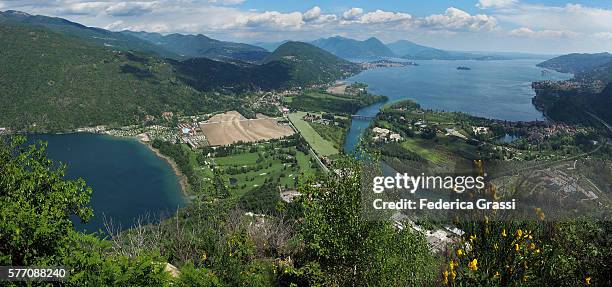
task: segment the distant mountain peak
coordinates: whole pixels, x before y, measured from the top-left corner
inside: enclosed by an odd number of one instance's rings
[[[25,12],[14,10],[7,10],[3,12],[0,11],[0,13],[11,14],[11,15],[28,16],[33,16],[30,14]]]
[[[328,38],[322,38],[311,42],[312,44],[329,52],[337,56],[347,59],[363,59],[370,58],[391,57],[396,56],[391,50],[375,37],[371,37],[363,41],[347,38],[340,36],[335,36]]]

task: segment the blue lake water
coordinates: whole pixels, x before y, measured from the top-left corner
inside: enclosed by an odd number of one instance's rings
[[[147,215],[154,217],[172,212],[185,203],[177,177],[167,162],[157,156],[149,149],[135,140],[117,138],[103,135],[81,134],[47,135],[33,135],[28,137],[30,141],[42,140],[48,142],[47,152],[50,159],[60,161],[67,165],[67,178],[83,178],[93,190],[91,201],[95,216],[86,224],[75,221],[76,228],[90,232],[104,231],[104,218],[111,219],[116,227],[120,226],[125,229],[131,226],[136,218]]]
[[[544,60],[468,61],[445,61],[441,60],[417,61],[420,66],[413,66],[394,68],[382,68],[365,71],[348,79],[348,82],[360,82],[368,85],[368,90],[372,93],[388,96],[390,102],[406,99],[413,99],[424,108],[437,110],[465,112],[472,115],[495,119],[514,121],[523,121],[544,120],[542,113],[536,110],[531,101],[535,94],[531,87],[531,82],[542,80],[560,80],[569,79],[573,75],[549,71],[542,73],[543,69],[535,66]],[[371,123],[367,120],[353,120],[352,125],[345,143],[345,151],[349,152],[353,151],[362,133]],[[363,115],[376,115],[384,103],[378,103],[359,110],[356,114]],[[460,66],[466,66],[472,70],[456,70]]]

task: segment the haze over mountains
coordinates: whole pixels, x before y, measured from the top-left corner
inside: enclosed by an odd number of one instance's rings
[[[263,61],[266,56],[288,40],[268,43],[260,42],[255,45],[216,40],[200,34],[196,35],[171,34],[165,35],[140,31],[127,31],[115,32],[93,27],[89,27],[60,18],[29,14],[17,11],[0,12],[0,22],[27,25],[40,25],[59,33],[68,34],[99,45],[103,45],[124,51],[131,50],[153,53],[162,57],[174,59],[183,59],[201,57],[228,62],[237,61],[256,63]],[[542,58],[542,55],[536,55],[516,53],[473,52],[449,51],[420,45],[407,40],[402,40],[387,44],[374,37],[362,41],[338,36],[323,38],[309,42],[314,45],[342,58],[350,60],[372,60],[384,58],[403,58],[413,60],[496,60],[526,58]]]
[[[124,31],[122,33],[134,36],[152,43],[177,54],[183,57],[189,57],[194,58],[199,57],[203,57],[211,59],[225,61],[238,60],[248,62],[257,62],[263,60],[270,52],[263,48],[247,44],[229,42],[216,40],[205,36],[201,34],[195,35],[172,34],[166,35],[155,33]]]

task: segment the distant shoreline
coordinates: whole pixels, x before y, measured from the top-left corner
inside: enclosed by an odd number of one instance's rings
[[[163,155],[160,151],[156,149],[151,145],[149,143],[138,140],[138,142],[142,144],[155,154],[158,157],[162,159],[168,163],[179,180],[179,185],[181,186],[181,190],[184,196],[186,197],[188,196],[188,192],[190,185],[189,185],[187,177],[182,173],[173,159],[167,156]]]

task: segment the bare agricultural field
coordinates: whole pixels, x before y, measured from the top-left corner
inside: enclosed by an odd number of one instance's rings
[[[346,93],[346,89],[348,85],[344,82],[339,82],[341,83],[336,83],[334,86],[327,88],[326,92],[333,94],[339,95],[343,95]]]
[[[244,142],[250,142],[280,138],[294,134],[293,129],[288,125],[279,124],[276,119],[260,115],[255,119],[247,119],[239,113],[235,111],[230,111],[225,113],[216,115],[211,118],[200,126],[210,145],[227,145],[241,141]]]

